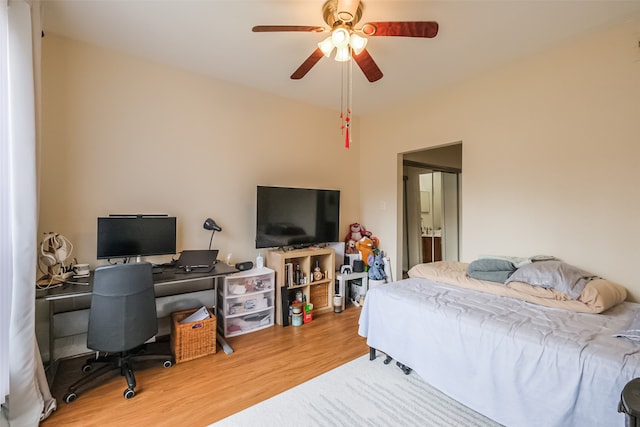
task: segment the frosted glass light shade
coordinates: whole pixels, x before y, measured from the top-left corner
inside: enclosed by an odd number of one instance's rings
[[[338,28],[332,32],[331,38],[333,43],[337,48],[341,48],[346,46],[349,42],[349,34],[347,30],[343,28]]]
[[[349,60],[350,58],[350,54],[348,45],[343,47],[341,47],[337,48],[337,51],[335,56],[335,60],[339,62],[343,62]]]
[[[330,36],[318,43],[318,46],[323,53],[326,57],[330,57],[330,55],[333,49],[334,49],[334,45],[332,41],[332,37]]]
[[[368,39],[364,37],[362,37],[356,34],[352,34],[350,38],[349,43],[355,54],[357,55],[361,53],[367,45]]]

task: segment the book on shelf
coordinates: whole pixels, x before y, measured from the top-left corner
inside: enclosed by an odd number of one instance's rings
[[[290,287],[295,284],[294,279],[294,268],[293,263],[286,263],[285,266],[285,275],[284,277],[285,281],[285,285],[287,288]]]
[[[281,296],[282,326],[284,327],[289,326],[289,304],[288,289],[285,285],[281,289]]]

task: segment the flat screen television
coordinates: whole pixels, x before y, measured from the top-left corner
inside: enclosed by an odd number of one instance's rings
[[[159,255],[176,254],[176,218],[165,215],[111,215],[107,217],[98,217],[97,222],[97,259],[124,258]]]
[[[301,247],[339,241],[340,190],[334,190],[261,186],[257,186],[256,244],[256,248],[283,247]]]

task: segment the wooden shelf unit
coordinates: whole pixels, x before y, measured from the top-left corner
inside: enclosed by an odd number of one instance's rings
[[[276,312],[275,319],[277,324],[283,325],[283,300],[282,296],[283,288],[288,281],[285,272],[285,264],[292,264],[293,268],[299,264],[300,271],[306,282],[302,284],[292,284],[285,290],[290,294],[300,290],[309,302],[313,304],[313,312],[333,311],[333,303],[335,272],[335,251],[331,248],[304,248],[306,249],[284,250],[280,249],[267,251],[267,266],[275,271],[275,278],[276,296],[275,300]],[[317,263],[323,275],[322,279],[313,281],[313,273]],[[289,307],[285,307],[287,315]]]

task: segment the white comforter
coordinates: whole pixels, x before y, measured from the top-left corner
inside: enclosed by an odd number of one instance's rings
[[[624,328],[640,308],[640,304],[624,302],[600,314],[588,314],[544,307],[510,298],[459,288],[420,278],[412,278],[370,289],[360,316],[359,335],[366,337],[368,344],[410,367],[429,383],[460,402],[508,427],[529,426],[624,426],[624,415],[617,412],[620,394],[626,382],[640,375],[640,343],[613,337],[614,333]]]

